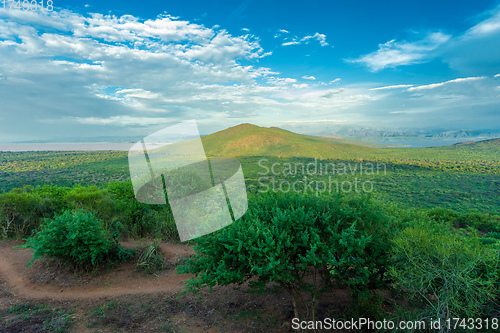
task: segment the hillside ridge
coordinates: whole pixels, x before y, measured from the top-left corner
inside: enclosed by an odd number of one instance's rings
[[[318,136],[300,134],[287,130],[276,127],[262,127],[248,123],[244,123],[236,126],[230,127],[224,130],[202,137],[202,141],[207,155],[212,156],[265,156],[292,157],[296,156],[305,157],[330,158],[344,158],[353,153],[359,153],[374,149],[361,144],[357,145],[343,142],[340,140]]]

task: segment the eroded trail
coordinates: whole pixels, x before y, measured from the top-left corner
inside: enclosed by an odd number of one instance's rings
[[[36,261],[31,268],[25,264],[34,257],[30,249],[14,249],[13,247],[22,243],[10,241],[8,242],[0,242],[0,277],[6,284],[8,288],[14,295],[37,299],[55,299],[59,300],[108,297],[124,295],[159,293],[177,293],[181,291],[185,281],[191,276],[177,274],[173,266],[176,259],[189,256],[194,253],[192,247],[180,244],[174,244],[166,243],[161,245],[162,252],[169,264],[170,269],[163,272],[160,276],[150,277],[141,272],[135,271],[135,262],[126,263],[102,273],[82,277],[78,277],[61,268],[48,266]],[[127,248],[131,244],[125,244]]]

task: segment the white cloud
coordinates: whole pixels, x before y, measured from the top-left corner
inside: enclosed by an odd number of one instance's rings
[[[481,75],[490,76],[494,75],[500,71],[500,41],[500,5],[494,9],[487,11],[478,16],[471,18],[471,20],[477,20],[477,17],[482,17],[483,19],[465,32],[456,36],[440,50],[439,56],[454,70],[465,76],[476,76]]]
[[[341,80],[340,78],[336,78],[336,79],[330,81],[326,83],[324,82],[319,82],[319,84],[325,86],[325,85],[338,84]]]
[[[320,119],[309,126],[329,126],[336,121],[381,123],[381,118],[388,122],[393,120],[384,117],[391,112],[400,112],[397,121],[405,123],[432,122],[439,125],[450,110],[466,116],[474,108],[478,118],[488,123],[499,123],[494,109],[498,104],[498,83],[489,72],[488,78],[465,85],[455,80],[428,85],[410,92],[401,85],[379,87],[366,83],[340,85],[340,78],[325,82],[311,81],[308,85],[269,68],[259,66],[259,59],[270,54],[261,48],[258,37],[249,34],[234,36],[219,27],[210,28],[168,16],[145,20],[130,15],[119,17],[97,14],[85,16],[69,11],[58,11],[44,14],[0,11],[0,94],[2,118],[0,125],[0,141],[40,139],[59,137],[147,134],[165,125],[187,119],[198,119],[200,125],[216,130],[244,122],[250,122],[266,126],[285,121],[300,126],[301,119]],[[412,55],[433,52],[430,36],[423,41],[410,43],[391,41],[387,48]],[[300,38],[292,36],[283,42],[316,43],[327,42],[320,33]],[[417,115],[420,110],[426,110],[437,117],[425,120],[402,117]],[[386,68],[402,62],[381,64]],[[312,76],[305,75],[301,79],[312,80]],[[437,85],[447,89],[431,89]]]
[[[316,32],[314,35],[310,36],[306,36],[301,39],[301,41],[306,43],[307,44],[312,39],[318,40],[321,46],[326,46],[330,45],[326,42],[326,35]]]
[[[484,77],[468,77],[466,78],[459,78],[443,82],[431,84],[412,87],[407,90],[410,91],[416,91],[421,90],[432,89],[446,85],[452,83],[458,83],[472,81],[481,80],[486,78]]]
[[[286,37],[283,42],[282,45],[283,46],[298,45],[303,44],[308,44],[312,41],[317,41],[322,47],[330,45],[326,42],[326,35],[317,32],[313,35],[305,36],[301,38],[299,38],[296,36],[292,38]],[[281,33],[277,33],[274,37],[277,38],[281,36]]]
[[[317,79],[313,76],[305,75],[301,78],[308,80],[315,80]]]
[[[408,85],[403,84],[399,85],[393,85],[385,86],[369,89],[369,90],[373,91],[382,90],[393,89],[406,88],[414,86],[412,85]]]
[[[376,72],[387,68],[391,68],[404,65],[408,65],[420,63],[428,60],[429,54],[430,53],[449,40],[451,36],[439,32],[429,34],[423,39],[413,42],[398,42],[394,40],[379,45],[379,49],[376,51],[353,60],[347,60],[348,62],[355,63],[360,63],[368,67],[371,71]]]
[[[291,42],[286,42],[282,43],[282,46],[299,45],[301,43],[298,41],[289,41]]]
[[[88,117],[84,118],[80,117],[74,117],[78,122],[83,124],[100,125],[130,126],[131,125],[144,126],[162,124],[168,123],[172,121],[171,119],[165,118],[136,117],[126,116],[114,116],[106,118]]]
[[[500,12],[499,6],[494,12],[492,16],[482,21],[469,29],[465,35],[468,37],[473,37],[489,35],[500,31]]]
[[[115,93],[125,95],[129,98],[153,99],[155,99],[160,98],[160,94],[141,89],[121,89],[123,90],[119,90]]]
[[[500,77],[500,72],[499,74],[497,74],[493,77],[497,78],[495,77]]]
[[[287,34],[290,32],[284,29],[280,29],[274,34],[274,38],[277,38],[283,35],[283,34]]]
[[[346,122],[344,120],[326,119],[322,119],[320,120],[299,120],[283,121],[283,123],[289,123],[300,124],[300,123],[304,124],[311,123],[342,123]]]
[[[258,38],[252,35],[234,36],[222,29],[210,28],[166,16],[145,20],[128,15],[119,17],[99,14],[82,15],[67,10],[44,13],[13,11],[0,12],[0,71],[2,110],[10,114],[0,125],[0,140],[35,139],[44,136],[66,136],[99,134],[99,126],[104,125],[121,127],[138,125],[147,126],[187,118],[203,118],[217,110],[221,112],[229,111],[230,118],[239,114],[228,110],[238,103],[242,117],[253,113],[257,105],[273,105],[268,95],[282,88],[257,84],[257,80],[265,80],[268,76],[280,74],[268,68],[261,67],[254,61],[272,53],[262,50]],[[297,80],[282,78],[286,85],[292,85]],[[235,82],[247,87],[227,88]],[[106,133],[111,135],[119,133],[109,128]],[[33,98],[20,98],[28,92]]]

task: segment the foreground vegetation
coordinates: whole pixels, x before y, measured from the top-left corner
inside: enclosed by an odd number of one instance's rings
[[[390,318],[394,320],[419,320],[463,318],[495,317],[499,315],[499,291],[500,217],[495,215],[459,214],[443,209],[427,211],[419,210],[407,211],[384,205],[365,197],[322,197],[298,195],[266,195],[255,199],[242,220],[227,228],[197,240],[196,254],[178,272],[195,274],[186,287],[188,291],[198,292],[204,288],[219,285],[241,284],[248,281],[249,287],[260,293],[283,289],[289,293],[294,306],[295,317],[315,321],[318,301],[324,293],[332,290],[334,286],[348,288],[351,292],[353,317]],[[407,306],[395,305],[391,310],[383,310],[380,295],[382,289],[403,295],[409,302]]]
[[[318,315],[317,309],[322,296],[340,288],[349,290],[352,298],[349,317],[391,318],[395,320],[410,319],[488,317],[499,316],[499,290],[500,216],[476,211],[461,214],[447,209],[405,209],[362,195],[268,194],[250,195],[249,210],[242,219],[219,231],[195,240],[196,255],[178,268],[178,272],[195,274],[186,287],[186,291],[197,292],[219,285],[241,285],[247,281],[249,289],[262,294],[286,291],[293,306],[294,317],[313,320],[324,318],[325,313]],[[34,259],[44,256],[56,259],[76,269],[92,270],[102,263],[117,263],[131,257],[130,253],[120,248],[117,241],[132,238],[157,238],[179,241],[169,207],[139,204],[134,198],[130,182],[114,182],[104,188],[75,186],[71,188],[51,186],[17,189],[0,195],[0,219],[3,236],[9,238],[28,238],[26,245],[34,249]],[[140,256],[136,267],[149,273],[164,266],[157,243],[152,243]],[[382,294],[384,290],[404,299],[385,307]]]

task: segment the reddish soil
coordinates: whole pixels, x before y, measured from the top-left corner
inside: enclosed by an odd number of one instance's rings
[[[293,316],[289,295],[285,293],[256,295],[247,293],[245,284],[238,290],[229,287],[215,287],[212,293],[204,292],[200,295],[188,294],[180,296],[183,286],[189,275],[177,275],[174,267],[183,259],[193,254],[193,247],[181,244],[163,243],[160,247],[169,267],[152,277],[135,270],[135,260],[99,272],[76,275],[66,268],[53,261],[44,259],[35,261],[31,267],[26,265],[33,257],[32,250],[15,248],[22,242],[5,241],[0,243],[0,332],[47,332],[45,315],[32,310],[19,314],[13,313],[13,307],[22,306],[30,309],[42,306],[55,313],[61,309],[71,318],[70,331],[75,332],[231,332],[291,332],[291,320]],[[345,290],[336,290],[321,299],[318,316],[335,318],[348,316],[350,304],[349,293]],[[132,241],[121,244],[127,248],[137,248],[145,245]]]
[[[184,283],[190,276],[175,274],[174,263],[179,259],[194,254],[192,246],[167,243],[161,244],[160,248],[168,264],[172,269],[165,271],[160,275],[153,278],[135,270],[135,262],[131,261],[98,274],[87,274],[83,276],[77,276],[62,267],[55,266],[47,260],[39,260],[34,262],[32,268],[26,264],[32,259],[33,255],[31,249],[15,249],[14,246],[23,245],[19,242],[0,242],[0,276],[6,283],[10,291],[15,295],[27,297],[34,299],[55,299],[59,300],[106,297],[124,295],[165,292],[176,293],[182,290]],[[128,248],[135,247],[133,241],[121,245]]]

